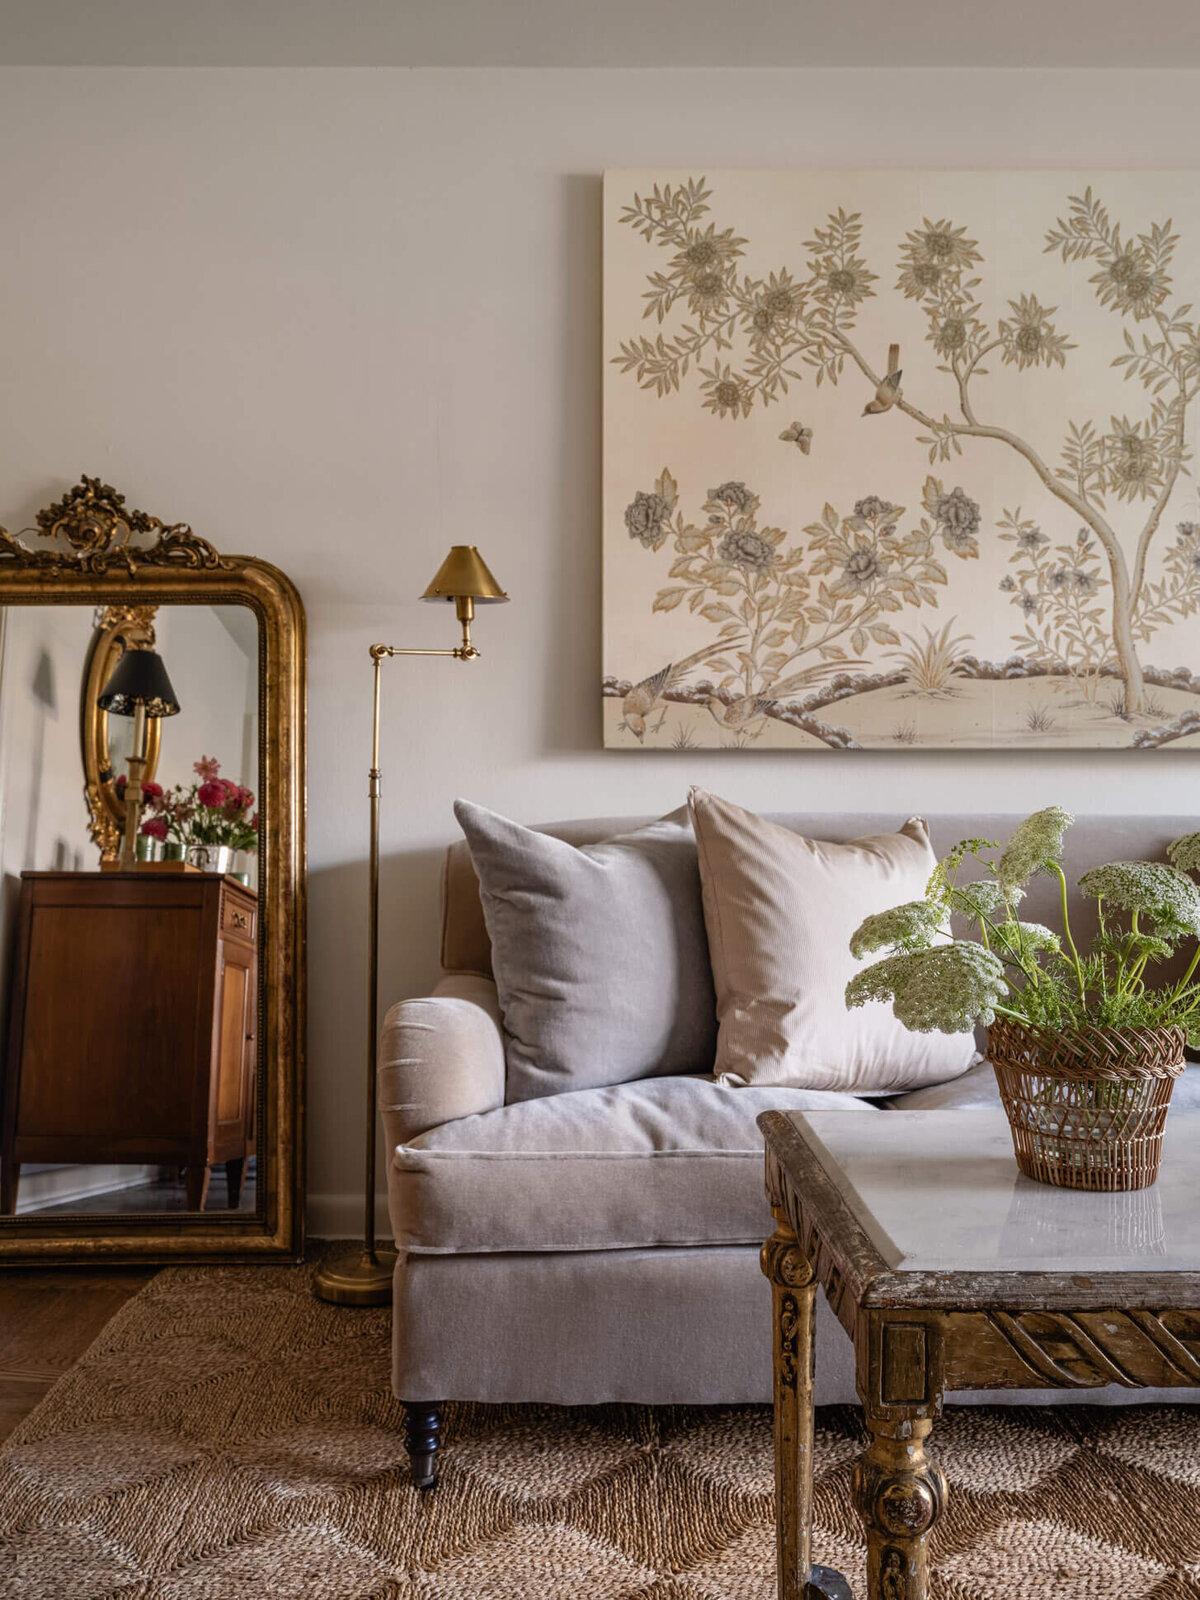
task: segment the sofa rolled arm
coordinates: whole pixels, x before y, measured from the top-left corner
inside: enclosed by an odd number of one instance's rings
[[[497,1108],[505,1102],[504,1042],[496,985],[489,978],[457,973],[443,976],[430,996],[401,1001],[388,1010],[382,1035],[377,1090],[389,1154],[418,1135],[445,1122]]]

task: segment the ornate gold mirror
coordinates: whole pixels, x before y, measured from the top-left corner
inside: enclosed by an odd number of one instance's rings
[[[84,660],[81,699],[81,740],[86,801],[90,817],[90,833],[104,860],[116,859],[126,819],[126,807],[121,782],[132,749],[130,720],[114,716],[97,704],[104,688],[127,648],[143,646],[153,649],[156,643],[154,621],[158,607],[144,605],[109,605],[97,611],[93,636]],[[161,742],[162,720],[155,718],[148,723],[145,780],[155,781]]]
[[[303,1244],[302,1075],[304,1000],[305,623],[300,597],[283,573],[256,558],[224,555],[188,528],[130,508],[113,487],[85,477],[19,538],[0,531],[0,1258],[157,1260],[298,1254]]]

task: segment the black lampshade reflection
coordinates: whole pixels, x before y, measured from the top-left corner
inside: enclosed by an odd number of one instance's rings
[[[159,718],[177,714],[181,708],[161,657],[157,652],[147,649],[127,649],[97,700],[98,708],[112,714],[133,717],[139,705],[143,706],[147,716]]]

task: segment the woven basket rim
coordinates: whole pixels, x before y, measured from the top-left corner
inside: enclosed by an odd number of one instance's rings
[[[1117,1081],[1178,1076],[1187,1064],[1183,1053],[1187,1040],[1186,1030],[1180,1025],[1114,1028],[1101,1026],[1054,1028],[999,1018],[987,1028],[988,1058],[993,1065],[1029,1075],[1073,1081]],[[1041,1067],[1034,1067],[1011,1050],[1019,1044],[1032,1051],[1045,1050],[1054,1060]],[[1103,1060],[1110,1064],[1115,1053],[1122,1059],[1119,1069],[1091,1058],[1098,1045],[1111,1047],[1102,1051]],[[1078,1066],[1062,1059],[1064,1054],[1079,1058]]]

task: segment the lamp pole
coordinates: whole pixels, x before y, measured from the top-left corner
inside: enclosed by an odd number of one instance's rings
[[[137,866],[136,843],[140,825],[142,802],[142,787],[146,763],[147,733],[146,707],[140,700],[134,707],[133,752],[128,759],[129,771],[125,797],[125,821],[119,865],[121,871],[133,871]]]

